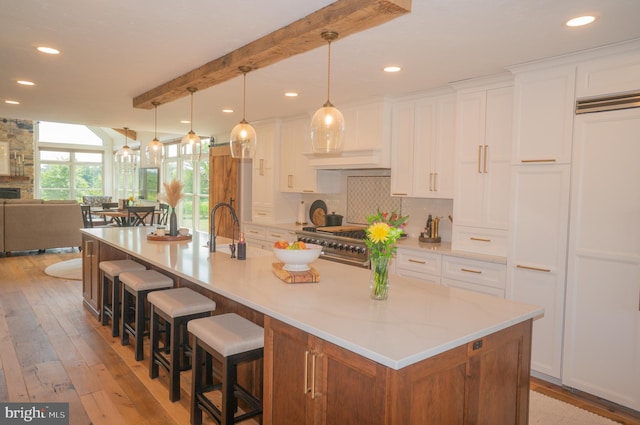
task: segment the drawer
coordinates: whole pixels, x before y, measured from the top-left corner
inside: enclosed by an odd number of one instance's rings
[[[252,206],[252,221],[258,223],[274,223],[273,216],[273,211],[271,207],[267,206],[256,206],[254,203]]]
[[[451,279],[494,288],[504,291],[506,287],[506,265],[497,263],[450,256],[444,255],[442,261],[442,274],[443,282],[447,279]]]
[[[271,243],[282,240],[289,242],[293,242],[297,240],[297,236],[295,231],[290,231],[282,229],[276,228],[266,227],[266,240]]]
[[[489,229],[461,226],[454,226],[452,233],[452,249],[457,250],[477,253],[482,254],[506,257],[507,253],[507,244],[508,234],[506,230]]]
[[[440,284],[441,280],[440,276],[422,272],[418,272],[411,270],[402,269],[397,267],[395,273],[400,276],[407,277],[415,279],[422,281],[436,284]]]
[[[441,254],[432,253],[427,251],[423,252],[408,249],[398,248],[396,252],[396,271],[399,275],[401,270],[410,271],[421,273],[425,273],[433,275],[440,276],[441,272]]]
[[[505,290],[487,286],[479,285],[472,283],[450,279],[443,278],[442,283],[444,286],[453,287],[469,290],[471,291],[503,298],[505,298]]]
[[[250,239],[257,239],[266,240],[266,227],[257,225],[249,224],[244,224],[244,228],[243,230],[245,234],[245,238]]]

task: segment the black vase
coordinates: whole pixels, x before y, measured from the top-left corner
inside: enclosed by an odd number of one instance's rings
[[[171,208],[171,211],[169,219],[169,235],[172,236],[177,236],[178,234],[177,217],[175,212],[175,208]]]

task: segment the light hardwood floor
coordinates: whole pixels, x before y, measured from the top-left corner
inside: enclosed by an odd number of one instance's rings
[[[68,402],[70,407],[70,423],[74,425],[153,424],[189,424],[190,377],[188,372],[183,372],[181,381],[182,395],[180,402],[172,403],[168,400],[167,381],[162,370],[160,378],[151,381],[148,376],[148,359],[138,363],[134,360],[132,346],[122,347],[119,339],[111,337],[108,327],[102,327],[96,319],[83,308],[81,282],[50,277],[42,272],[48,265],[81,256],[77,250],[50,250],[43,254],[31,253],[19,253],[0,259],[0,400],[16,402]],[[592,411],[624,424],[640,424],[639,412],[634,412],[586,395],[569,391],[534,379],[532,389]],[[205,416],[205,424],[215,423]]]

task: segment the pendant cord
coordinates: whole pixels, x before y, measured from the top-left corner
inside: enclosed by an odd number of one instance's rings
[[[330,103],[330,83],[331,63],[331,40],[329,40],[328,43],[328,59],[327,86],[327,103]]]
[[[243,121],[246,121],[246,72],[243,72]]]
[[[154,105],[154,139],[157,140],[157,105]]]

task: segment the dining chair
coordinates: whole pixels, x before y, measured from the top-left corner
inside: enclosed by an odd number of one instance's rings
[[[82,215],[83,223],[84,228],[90,228],[94,227],[93,224],[91,212],[91,206],[89,205],[80,205]]]
[[[166,226],[168,221],[169,211],[170,206],[168,204],[160,203],[159,206],[160,213],[157,220],[157,224],[160,225],[164,225]]]
[[[102,207],[104,210],[109,209],[115,209],[118,207],[118,203],[116,202],[103,202],[102,205]]]
[[[145,226],[150,225],[151,227],[154,223],[155,213],[155,206],[133,206],[127,208],[128,214],[125,224],[128,226]]]

